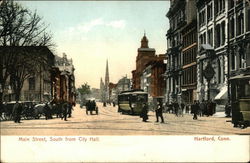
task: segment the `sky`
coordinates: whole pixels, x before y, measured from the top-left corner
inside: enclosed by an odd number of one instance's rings
[[[54,53],[62,57],[62,53],[66,53],[68,58],[72,58],[75,69],[76,87],[78,88],[82,84],[86,82],[93,88],[99,88],[100,84],[100,78],[105,78],[106,61],[108,59],[110,82],[117,83],[119,79],[127,75],[130,79],[132,76],[131,71],[135,69],[136,63],[137,50],[140,46],[140,42],[145,32],[148,39],[150,48],[155,48],[157,54],[165,54],[167,47],[167,43],[165,35],[169,27],[168,19],[165,16],[169,8],[169,1],[83,1],[18,1],[25,7],[32,11],[36,11],[42,18],[43,22],[48,25],[47,31],[53,35],[53,41],[56,45]]]

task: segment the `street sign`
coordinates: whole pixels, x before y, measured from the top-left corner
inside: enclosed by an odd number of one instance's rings
[[[204,75],[207,80],[211,80],[213,77],[215,73],[215,72],[211,64],[209,62],[204,71]]]

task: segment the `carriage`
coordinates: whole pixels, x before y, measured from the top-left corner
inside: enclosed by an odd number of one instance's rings
[[[22,107],[21,118],[26,119],[33,119],[34,117],[34,107],[36,104],[36,102],[30,101],[19,101],[18,103],[22,105]],[[16,102],[17,101],[10,101],[12,102],[7,102],[3,104],[1,110],[0,115],[0,119],[3,120],[12,120],[13,118],[13,109]]]
[[[86,114],[88,115],[89,110],[90,111],[91,115],[94,110],[97,116],[98,114],[98,106],[97,106],[94,98],[90,98],[85,100],[87,101],[86,104]]]
[[[146,103],[148,103],[148,93],[147,93],[142,90],[132,90],[128,91],[125,91],[121,92],[118,96],[118,112],[121,112],[123,114],[125,113],[133,115],[140,115],[142,110],[143,105],[141,104]]]

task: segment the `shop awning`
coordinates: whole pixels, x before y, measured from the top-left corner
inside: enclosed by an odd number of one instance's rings
[[[227,89],[228,91],[227,86],[223,86],[220,90],[220,92],[216,95],[215,100],[217,100],[226,99],[227,97]]]

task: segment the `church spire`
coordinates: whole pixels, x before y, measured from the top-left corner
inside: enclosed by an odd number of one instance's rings
[[[106,67],[105,80],[105,85],[107,86],[109,83],[109,72],[108,63],[108,59],[106,62]]]
[[[104,98],[106,102],[109,101],[109,73],[108,62],[108,58],[106,62],[106,66],[105,81],[105,98]]]
[[[148,43],[148,38],[147,40],[145,29],[144,31],[144,35],[142,39],[141,40],[141,48],[149,48]]]

